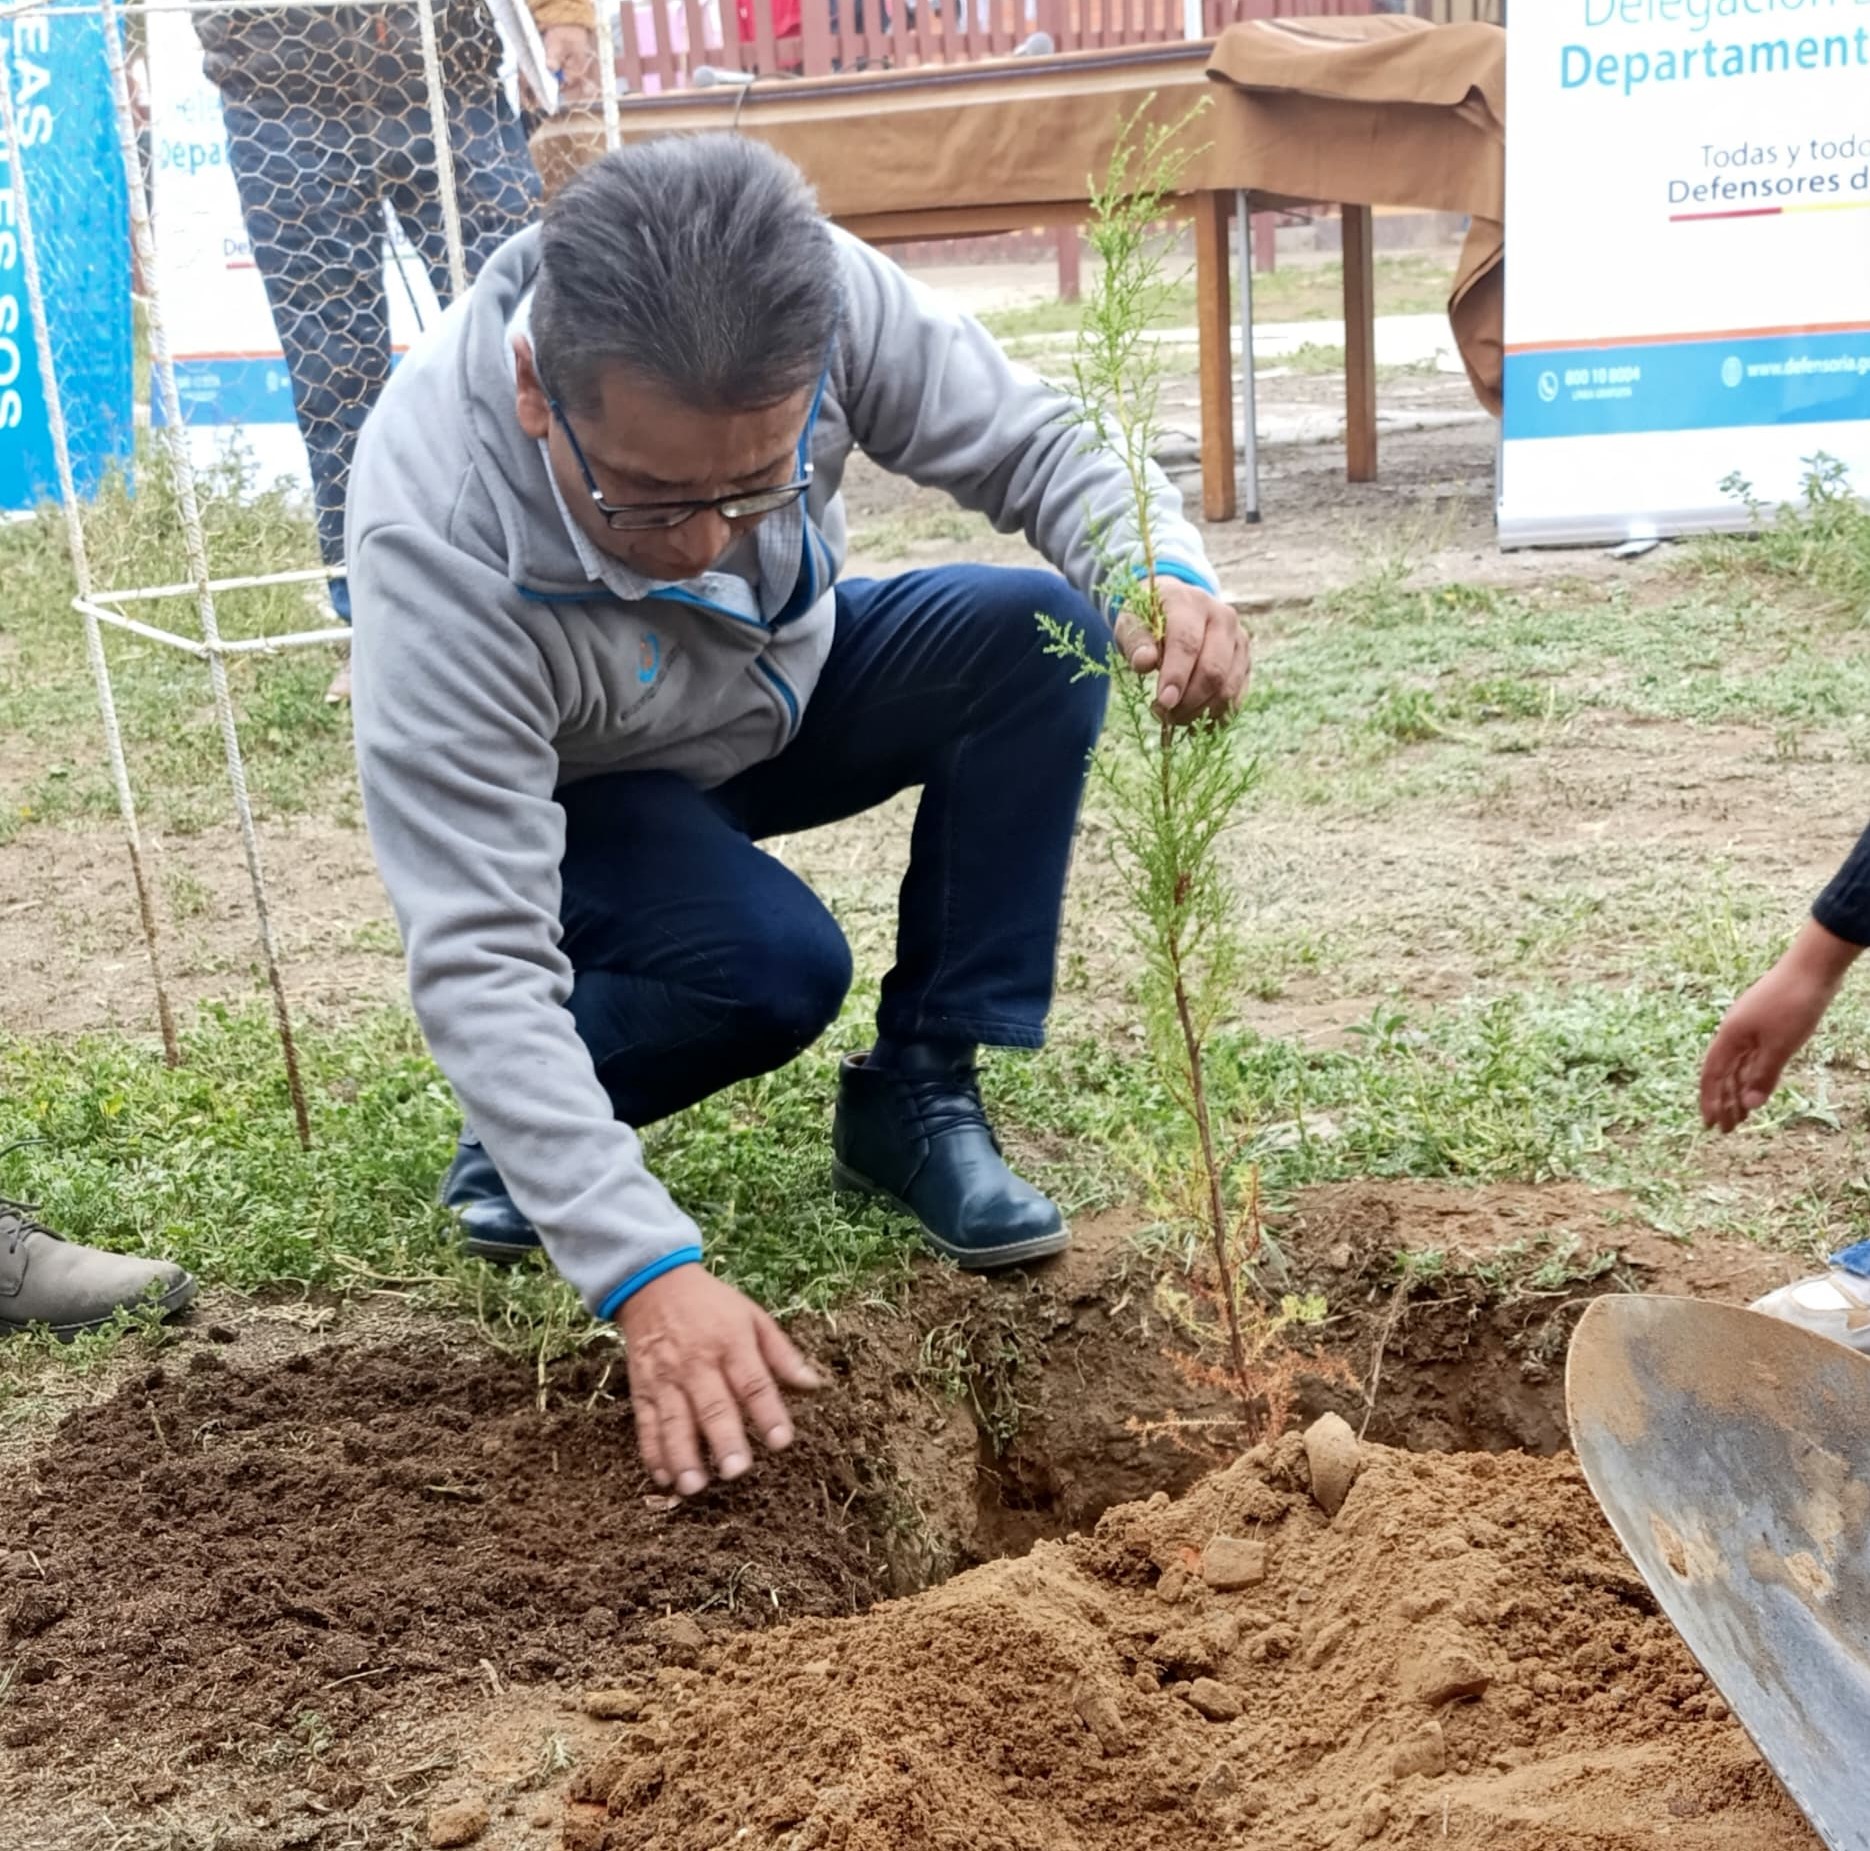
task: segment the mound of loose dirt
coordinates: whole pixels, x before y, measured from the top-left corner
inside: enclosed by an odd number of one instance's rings
[[[851,1402],[807,1423],[789,1470],[763,1472],[734,1494],[675,1511],[640,1470],[627,1402],[612,1398],[597,1369],[559,1380],[551,1409],[541,1414],[531,1372],[486,1356],[332,1349],[248,1373],[206,1350],[69,1421],[40,1465],[31,1502],[0,1524],[0,1638],[19,1663],[19,1684],[0,1724],[0,1744],[67,1757],[114,1735],[171,1748],[179,1732],[200,1746],[287,1729],[310,1711],[341,1733],[382,1705],[386,1693],[426,1678],[480,1683],[485,1659],[500,1679],[536,1682],[628,1663],[632,1642],[651,1663],[657,1620],[702,1609],[727,1624],[756,1602],[760,1615],[852,1612],[891,1588],[890,1565],[853,1508],[877,1490],[865,1427],[876,1411]]]
[[[846,1614],[1046,1533],[1056,1534],[1158,1484],[1187,1485],[1202,1463],[1131,1430],[1188,1389],[1153,1333],[1108,1309],[1096,1264],[1001,1288],[935,1271],[920,1276],[909,1315],[852,1313],[800,1333],[833,1387],[799,1408],[799,1442],[736,1485],[682,1506],[658,1493],[639,1465],[620,1359],[536,1371],[492,1357],[479,1343],[320,1344],[284,1361],[185,1342],[176,1360],[65,1422],[18,1491],[0,1496],[0,1675],[17,1666],[0,1711],[0,1809],[10,1762],[39,1779],[117,1737],[180,1766],[317,1721],[334,1759],[369,1766],[350,1741],[377,1714],[500,1685],[617,1681],[694,1654],[697,1638],[806,1615]],[[1022,1450],[1001,1454],[996,1438],[1016,1423]]]
[[[1259,1851],[1329,1851],[1376,1841],[1598,1851],[1781,1851],[1815,1842],[1626,1563],[1570,1461],[1365,1450],[1361,1472],[1334,1521],[1311,1500],[1302,1445],[1290,1439],[1210,1477],[1179,1503],[1164,1498],[1110,1512],[1090,1537],[1049,1544],[847,1622],[809,1622],[721,1644],[707,1671],[666,1667],[638,1719],[578,1781],[565,1835],[572,1851],[700,1851],[729,1844],[803,1851],[1169,1851],[1249,1843]]]

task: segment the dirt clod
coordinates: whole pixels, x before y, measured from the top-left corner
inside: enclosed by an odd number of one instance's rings
[[[691,1667],[698,1663],[707,1643],[706,1634],[695,1619],[686,1614],[676,1614],[653,1623],[650,1632],[659,1649],[669,1662],[678,1666]]]
[[[1304,1662],[1307,1670],[1318,1670],[1327,1664],[1352,1630],[1353,1621],[1347,1616],[1335,1620],[1321,1628],[1304,1652]]]
[[[16,1640],[35,1638],[51,1629],[66,1617],[70,1609],[70,1598],[61,1590],[43,1586],[30,1586],[19,1591],[5,1611],[5,1630],[7,1637]]]
[[[1215,1763],[1204,1777],[1197,1794],[1198,1803],[1211,1807],[1240,1793],[1239,1778],[1229,1762],[1221,1761]]]
[[[1412,1663],[1405,1671],[1404,1685],[1412,1700],[1426,1707],[1437,1708],[1452,1702],[1476,1699],[1484,1694],[1492,1682],[1492,1676],[1473,1651],[1458,1643],[1433,1648]]]
[[[1328,1516],[1335,1516],[1343,1504],[1359,1471],[1359,1445],[1355,1433],[1341,1416],[1327,1412],[1306,1429],[1304,1441],[1313,1498]]]
[[[1447,1759],[1446,1738],[1439,1720],[1430,1720],[1396,1746],[1391,1759],[1391,1773],[1398,1781],[1412,1777],[1437,1778],[1446,1771]]]
[[[644,1700],[640,1692],[621,1688],[589,1689],[582,1695],[581,1706],[585,1714],[599,1720],[634,1722],[641,1713]]]
[[[1232,1687],[1213,1678],[1203,1677],[1193,1681],[1183,1693],[1188,1704],[1211,1722],[1230,1722],[1242,1716],[1244,1705],[1240,1693]]]
[[[1097,1740],[1106,1756],[1125,1753],[1130,1745],[1129,1734],[1113,1695],[1092,1686],[1081,1687],[1072,1704],[1075,1712]]]
[[[484,1800],[477,1798],[462,1798],[436,1807],[430,1812],[427,1828],[428,1842],[433,1851],[453,1851],[478,1841],[490,1823],[490,1811]]]
[[[1215,1592],[1233,1592],[1265,1582],[1267,1571],[1267,1554],[1265,1544],[1260,1541],[1220,1536],[1209,1543],[1202,1557],[1202,1580]]]

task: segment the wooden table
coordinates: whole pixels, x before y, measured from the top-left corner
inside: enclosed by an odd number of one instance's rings
[[[1192,153],[1176,204],[1194,222],[1201,417],[1202,506],[1209,521],[1234,519],[1239,507],[1229,227],[1239,219],[1244,270],[1246,214],[1259,204],[1248,175],[1229,156],[1225,108],[1209,107],[1208,45],[1177,42],[1053,56],[697,89],[627,99],[619,115],[624,140],[729,127],[767,141],[797,163],[813,182],[827,216],[869,243],[912,242],[1085,222],[1092,180],[1104,176],[1121,122],[1183,123]],[[1373,253],[1370,208],[1344,206],[1347,470],[1352,481],[1373,480],[1377,464]],[[534,138],[534,152],[548,195],[604,147],[601,121],[579,114],[549,121]],[[1250,320],[1244,313],[1240,358],[1250,408],[1253,362]],[[1248,518],[1257,516],[1257,491],[1249,488]]]

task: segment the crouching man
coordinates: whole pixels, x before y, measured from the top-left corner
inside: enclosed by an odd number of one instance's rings
[[[406,944],[415,1010],[470,1125],[443,1186],[472,1252],[501,1259],[540,1244],[595,1314],[622,1324],[642,1451],[656,1481],[687,1496],[750,1465],[745,1422],[772,1448],[792,1437],[780,1387],[810,1387],[811,1373],[769,1317],[704,1268],[701,1233],[645,1167],[635,1130],[799,1055],[836,1019],[852,976],[850,950],[825,905],[760,844],[922,790],[874,1046],[842,1064],[832,1139],[835,1181],[896,1203],[939,1254],[982,1270],[1037,1260],[1067,1243],[1060,1210],[1004,1163],[976,1088],[977,1048],[1039,1046],[1049,1008],[1071,841],[1106,690],[1046,650],[1040,613],[1105,646],[1099,562],[1136,551],[1132,498],[1118,459],[1087,447],[1064,399],[1009,362],[987,333],[823,220],[798,172],[756,142],[702,136],[610,153],[489,261],[471,294],[397,373],[362,436],[347,514],[359,758],[370,833]],[[1060,572],[955,567],[839,584],[845,529],[839,481],[853,449],[1027,537]],[[1236,701],[1247,677],[1248,645],[1166,480],[1155,482],[1154,538],[1169,627],[1161,651],[1131,619],[1119,637],[1165,714],[1183,722]]]

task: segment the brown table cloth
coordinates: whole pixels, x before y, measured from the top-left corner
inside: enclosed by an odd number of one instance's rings
[[[1505,31],[1486,24],[1435,27],[1410,16],[1252,20],[1228,29],[1214,46],[1207,74],[1226,90],[1217,114],[1216,159],[1231,181],[1261,197],[1292,202],[1330,201],[1460,212],[1472,220],[1449,304],[1452,327],[1476,393],[1497,416],[1503,400]]]

